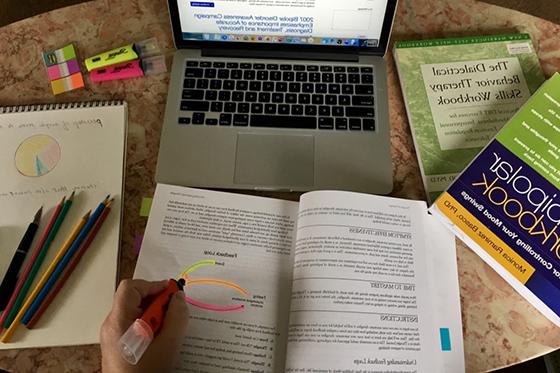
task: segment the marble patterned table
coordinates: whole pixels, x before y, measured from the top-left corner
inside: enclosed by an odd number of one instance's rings
[[[138,213],[142,197],[152,195],[155,186],[153,181],[169,75],[165,74],[148,78],[94,85],[87,84],[87,88],[56,97],[52,96],[41,59],[41,52],[73,41],[82,57],[130,42],[156,36],[162,44],[170,62],[174,49],[171,36],[165,0],[97,0],[54,11],[18,22],[0,29],[0,106],[36,103],[123,99],[129,103],[129,125],[124,204],[125,203],[120,278],[132,277],[136,258],[132,246],[135,235],[142,232],[146,222]],[[461,243],[456,242],[460,280],[466,366],[469,372],[484,371],[513,364],[547,353],[560,347],[560,331],[526,302],[492,270]],[[532,35],[546,76],[560,69],[560,26],[525,14],[470,0],[400,0],[392,38],[398,40],[525,31]],[[392,196],[413,199],[425,199],[412,139],[391,54],[387,56],[389,68],[390,113],[395,186]],[[100,372],[100,346],[88,346],[2,351],[0,355],[0,368],[15,372]],[[277,197],[297,199],[297,194],[269,194]]]

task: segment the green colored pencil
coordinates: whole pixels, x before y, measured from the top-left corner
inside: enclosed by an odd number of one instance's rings
[[[50,233],[44,243],[39,254],[36,259],[30,272],[22,287],[20,292],[4,324],[5,329],[9,328],[14,319],[18,313],[25,298],[33,282],[33,281],[39,270],[50,246],[55,238],[73,202],[74,192],[73,192],[68,200],[64,204],[61,211],[56,220]]]

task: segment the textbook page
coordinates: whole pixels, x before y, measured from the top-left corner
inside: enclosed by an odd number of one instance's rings
[[[187,269],[185,294],[189,298],[190,320],[176,372],[284,372],[293,261],[293,245],[298,207],[296,202],[170,186],[159,184],[156,191],[134,277],[150,280],[177,278]]]
[[[294,264],[286,372],[444,372],[443,359],[438,351],[439,325],[432,318],[436,303],[427,272],[429,253],[425,242],[427,208],[424,202],[398,199],[343,192],[313,192],[301,196]],[[453,237],[442,230],[438,239],[454,255]],[[441,276],[438,281],[448,281]],[[455,290],[458,299],[458,286]]]

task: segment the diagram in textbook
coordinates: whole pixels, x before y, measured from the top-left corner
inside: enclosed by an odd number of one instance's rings
[[[61,150],[60,146],[56,140],[50,136],[41,134],[26,138],[18,147],[15,154],[15,165],[17,169],[22,175],[32,177],[39,177],[45,175],[53,170],[59,162],[61,157]]]
[[[220,286],[230,288],[245,296],[249,296],[249,293],[243,288],[235,283],[216,279],[206,278],[191,278],[190,274],[202,266],[210,266],[216,264],[216,260],[203,260],[192,265],[182,272],[180,277],[186,281],[185,288],[197,284],[206,284]],[[193,306],[203,309],[219,312],[223,312],[242,311],[245,307],[243,304],[227,306],[221,306],[212,304],[204,303],[187,296],[185,296],[186,301]]]

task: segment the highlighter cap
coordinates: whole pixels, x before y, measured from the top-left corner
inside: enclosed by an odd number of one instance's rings
[[[160,48],[157,41],[157,38],[153,37],[139,42],[134,42],[134,48],[139,57],[143,57],[142,58],[160,54]]]
[[[165,60],[165,56],[161,55],[152,57],[141,59],[142,69],[145,75],[153,75],[163,73],[167,71],[166,63]]]
[[[152,341],[154,336],[149,324],[141,319],[137,319],[129,328],[121,338],[119,341],[119,346],[121,350],[122,357],[128,362],[133,365],[137,364]]]

